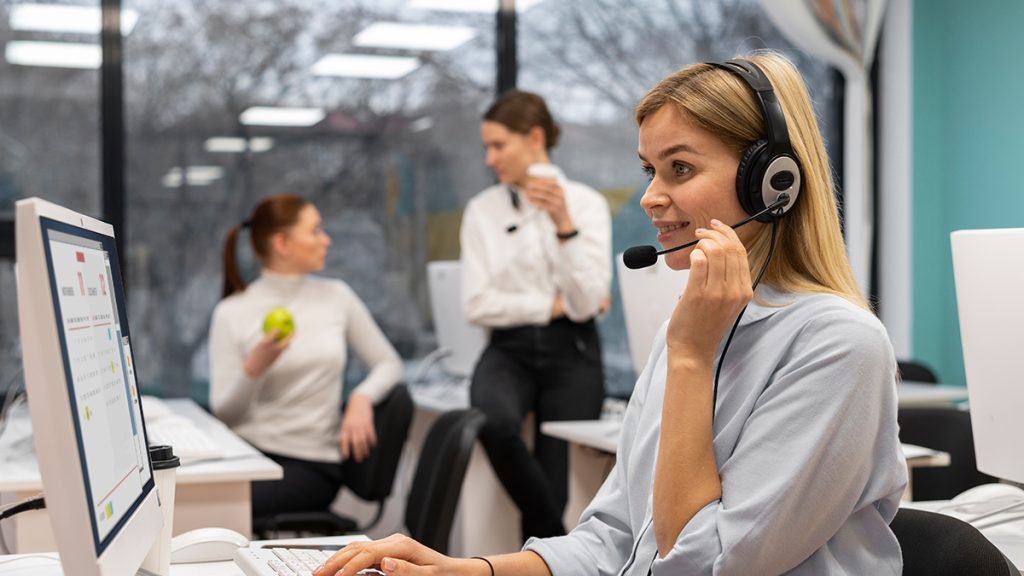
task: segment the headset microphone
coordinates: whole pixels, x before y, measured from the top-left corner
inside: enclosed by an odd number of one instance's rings
[[[627,268],[632,269],[644,268],[655,264],[659,256],[696,245],[700,240],[696,240],[677,246],[659,251],[653,246],[648,245],[642,246],[635,246],[627,249],[623,255],[623,261]],[[786,206],[790,200],[790,196],[782,192],[774,202],[763,210],[733,225],[733,229],[741,227],[765,214]]]

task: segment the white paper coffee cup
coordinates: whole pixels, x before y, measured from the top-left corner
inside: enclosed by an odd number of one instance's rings
[[[163,517],[163,527],[159,537],[150,550],[141,567],[157,576],[170,576],[170,554],[173,524],[176,477],[176,469],[180,464],[179,458],[173,454],[173,448],[169,446],[151,446],[149,450],[154,474],[154,478]]]

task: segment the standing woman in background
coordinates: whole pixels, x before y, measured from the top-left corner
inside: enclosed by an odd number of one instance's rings
[[[474,371],[470,403],[488,416],[480,438],[496,474],[522,513],[523,538],[564,534],[562,516],[567,498],[567,444],[539,432],[543,421],[593,419],[599,417],[604,395],[600,345],[594,318],[607,306],[611,281],[610,218],[607,203],[601,195],[585,185],[569,180],[550,161],[549,152],[558,142],[559,132],[541,96],[515,90],[500,97],[486,112],[480,129],[488,163],[500,183],[477,194],[465,209],[461,231],[463,303],[468,321],[491,330],[489,342]],[[530,411],[536,420],[533,456],[521,438],[522,422]]]
[[[345,282],[312,275],[323,270],[330,239],[321,226],[321,217],[314,205],[294,194],[278,194],[264,199],[255,208],[250,219],[230,229],[224,248],[224,297],[214,310],[209,339],[211,369],[210,402],[214,415],[284,468],[283,480],[252,483],[253,518],[284,512],[326,510],[343,484],[341,459],[364,460],[376,443],[372,406],[400,380],[401,360],[358,297]],[[238,272],[236,254],[237,234],[242,227],[250,229],[251,245],[262,266],[261,275],[248,287]],[[342,416],[343,375],[348,344],[366,363],[371,371],[351,393]],[[285,307],[294,319],[295,331],[281,339],[277,330],[263,334],[263,319],[271,309]]]

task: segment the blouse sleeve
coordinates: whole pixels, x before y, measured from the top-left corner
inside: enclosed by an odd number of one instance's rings
[[[754,566],[759,573],[781,574],[795,567],[824,545],[848,522],[854,523],[857,538],[879,538],[889,534],[888,525],[906,481],[906,467],[887,438],[896,438],[895,360],[889,340],[879,323],[826,312],[804,327],[750,415],[733,454],[719,455],[722,498],[703,507],[684,527],[671,551],[654,562],[655,574],[746,574]],[[882,497],[861,505],[865,494],[886,494]]]
[[[402,365],[400,357],[373,319],[368,309],[353,291],[346,286],[348,304],[347,309],[348,318],[346,338],[352,348],[369,367],[370,371],[364,379],[353,391],[367,396],[375,404],[385,396],[402,377]]]
[[[231,317],[223,302],[214,309],[209,338],[210,376],[210,407],[214,414],[227,425],[231,426],[240,422],[251,404],[259,388],[260,380],[247,377],[243,369],[244,360],[248,352],[232,337]]]
[[[615,465],[597,493],[582,515],[579,523],[568,535],[546,539],[530,538],[523,549],[533,551],[542,557],[554,576],[616,576],[629,561],[633,553],[635,515],[644,515],[646,510],[630,510],[630,468],[622,463],[629,462],[634,443],[630,440],[637,434],[653,367],[660,347],[656,345],[644,370],[639,377],[624,416]]]
[[[566,316],[576,322],[584,321],[597,315],[602,304],[609,295],[611,280],[611,227],[609,209],[603,197],[593,190],[585,189],[586,193],[575,196],[581,205],[574,210],[573,219],[579,235],[559,244],[555,270],[555,282],[562,295]]]

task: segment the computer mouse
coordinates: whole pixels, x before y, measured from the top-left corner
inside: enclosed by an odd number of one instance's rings
[[[249,546],[249,540],[242,535],[230,529],[213,527],[190,530],[171,539],[171,564],[229,561],[233,560],[235,549]]]
[[[987,483],[969,489],[954,497],[950,502],[954,504],[990,502],[1002,501],[1010,503],[1016,501],[1024,502],[1024,490],[1014,485],[1002,483]]]

